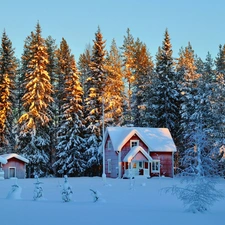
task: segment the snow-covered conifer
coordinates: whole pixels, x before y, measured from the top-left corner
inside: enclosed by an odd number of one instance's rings
[[[85,50],[84,53],[81,54],[79,58],[78,65],[78,69],[80,73],[80,80],[83,91],[82,101],[83,105],[83,109],[84,117],[86,117],[85,107],[85,100],[88,96],[88,90],[87,79],[90,73],[90,65],[89,67],[91,60],[92,50],[90,45],[88,45]]]
[[[48,130],[50,138],[50,166],[51,164],[52,166],[56,159],[56,156],[55,147],[57,143],[57,137],[56,137],[58,125],[58,116],[57,103],[58,101],[56,88],[58,83],[58,79],[56,71],[57,69],[57,59],[56,54],[57,46],[54,39],[50,36],[48,36],[45,41],[47,49],[48,57],[48,63],[46,69],[49,75],[51,84],[53,89],[52,97],[54,101],[49,104],[50,109],[52,113],[51,116],[52,118],[50,122],[49,120],[49,125]],[[51,171],[54,173],[57,171]]]
[[[24,94],[22,98],[24,111],[18,121],[20,131],[18,139],[18,151],[24,155],[29,160],[28,169],[28,174],[29,176],[35,173],[41,174],[46,173],[49,169],[50,136],[48,126],[52,114],[50,110],[49,105],[53,100],[51,95],[53,91],[49,76],[47,71],[48,59],[47,49],[44,40],[41,35],[41,28],[38,22],[36,27],[36,31],[31,33],[29,40],[26,44],[24,54],[25,52],[26,63],[24,63],[25,77],[23,85],[24,87]]]
[[[33,197],[34,202],[35,201],[43,199],[43,190],[42,185],[43,183],[39,181],[39,179],[37,175],[35,175],[36,183],[34,183],[35,185]]]
[[[133,37],[131,33],[130,34],[130,29],[128,28],[126,33],[127,33],[125,37],[124,35],[124,39],[122,47],[121,46],[122,52],[123,68],[124,72],[125,82],[125,86],[127,87],[127,91],[126,95],[127,97],[126,104],[124,104],[124,110],[125,123],[128,124],[133,124],[132,109],[131,110],[132,101],[133,83],[135,79],[133,72],[134,66],[134,44],[135,42]]]
[[[167,127],[170,131],[173,137],[176,139],[179,125],[178,122],[179,120],[180,102],[179,77],[176,76],[179,75],[175,72],[174,63],[172,55],[172,47],[168,30],[166,30],[164,40],[162,44],[162,48],[159,49],[157,56],[156,69],[156,73],[152,82],[151,90],[152,94],[151,101],[153,113],[153,118],[150,120],[154,122],[153,127]]]
[[[106,62],[106,73],[107,73],[105,90],[104,92],[105,114],[105,126],[116,126],[120,125],[123,121],[123,105],[125,100],[124,93],[124,87],[122,67],[122,63],[120,54],[116,44],[115,40],[113,39],[110,49],[111,50],[107,53]]]
[[[151,115],[150,117],[151,109],[151,95],[152,95],[150,86],[152,81],[153,75],[153,68],[154,66],[150,55],[148,51],[147,50],[147,46],[138,39],[137,40],[134,45],[134,75],[135,79],[133,83],[132,104],[131,109],[132,107],[132,113],[134,120],[134,126],[142,127],[143,126],[150,126],[150,121]]]
[[[102,125],[103,115],[104,93],[106,81],[105,56],[106,53],[105,48],[105,42],[99,27],[95,34],[95,38],[92,53],[91,61],[89,65],[90,69],[90,73],[87,79],[88,96],[85,101],[85,112],[87,113],[86,122],[86,135],[85,133],[86,141],[86,147],[85,156],[87,164],[87,168],[86,173],[90,175],[95,175],[100,174],[100,164],[98,150],[102,140]]]
[[[83,130],[84,128],[82,118],[82,97],[83,91],[79,79],[79,73],[77,69],[76,64],[74,57],[71,53],[68,45],[65,39],[62,39],[57,55],[58,57],[58,70],[62,78],[63,76],[63,88],[61,95],[62,99],[59,99],[60,106],[60,110],[61,114],[59,116],[58,129],[57,133],[58,141],[56,148],[57,152],[57,161],[53,164],[56,166],[58,174],[64,174],[81,175],[85,167],[85,163],[83,157],[84,147]]]
[[[73,193],[71,185],[69,184],[67,175],[64,175],[64,182],[61,192],[62,196],[62,200],[65,202],[69,202],[73,199],[72,198]]]
[[[12,43],[4,30],[2,37],[0,51],[0,153],[11,152],[15,145],[15,140],[13,128],[15,120],[14,121],[13,109],[15,102],[15,97],[14,93],[15,89],[15,79],[17,71],[17,64],[16,59],[14,55],[14,50],[12,47]]]

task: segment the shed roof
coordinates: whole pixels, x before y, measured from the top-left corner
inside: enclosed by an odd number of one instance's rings
[[[7,160],[4,158],[0,156],[0,163],[5,164],[7,163]]]
[[[130,151],[127,154],[123,160],[123,162],[131,162],[134,157],[140,152],[143,154],[146,159],[150,162],[152,161],[152,159],[148,153],[147,155],[147,152],[140,146],[136,146],[132,147]]]
[[[1,157],[7,160],[12,158],[16,158],[26,163],[29,163],[29,160],[20,155],[19,155],[15,153],[11,153],[9,154],[5,154],[1,155]]]
[[[122,148],[133,135],[136,134],[147,146],[151,152],[176,152],[176,147],[173,140],[169,130],[166,128],[157,128],[137,127],[107,127],[105,136],[109,135],[112,142],[113,147],[115,151],[121,151]],[[105,140],[106,142],[106,137]]]

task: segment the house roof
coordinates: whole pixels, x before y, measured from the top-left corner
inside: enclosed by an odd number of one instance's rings
[[[4,158],[0,156],[0,163],[5,164],[7,163],[7,160]]]
[[[105,136],[107,137],[109,135],[112,142],[113,147],[115,151],[121,151],[122,148],[133,135],[136,134],[147,146],[151,153],[152,152],[176,152],[176,147],[169,131],[167,128],[157,128],[135,127],[107,127]],[[105,140],[106,142],[106,137]]]
[[[131,162],[134,157],[140,152],[143,154],[146,159],[150,162],[152,161],[152,159],[148,153],[147,155],[147,152],[140,146],[135,146],[132,148],[131,149],[124,158],[123,161],[124,162]]]
[[[9,154],[4,154],[0,156],[1,157],[7,160],[12,158],[16,158],[26,163],[29,163],[29,160],[23,157],[22,156],[15,153],[11,153]]]

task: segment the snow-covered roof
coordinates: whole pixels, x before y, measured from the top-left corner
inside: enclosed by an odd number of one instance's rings
[[[131,149],[124,158],[123,161],[124,162],[131,162],[134,157],[140,152],[144,155],[146,159],[150,162],[152,161],[152,159],[148,153],[147,155],[147,152],[140,146],[135,146],[132,148]]]
[[[109,135],[112,142],[113,147],[115,151],[121,151],[122,148],[133,135],[136,134],[147,146],[151,152],[176,152],[176,147],[173,140],[169,130],[166,128],[155,128],[135,127],[107,127],[105,137]]]
[[[0,163],[5,164],[7,163],[7,160],[4,158],[0,156]]]
[[[22,156],[15,153],[11,153],[9,154],[5,154],[1,155],[1,157],[7,160],[12,158],[16,158],[26,163],[29,163],[29,160],[23,157]]]

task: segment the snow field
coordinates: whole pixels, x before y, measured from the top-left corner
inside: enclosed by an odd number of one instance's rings
[[[176,197],[170,194],[166,194],[161,191],[162,188],[171,186],[175,184],[180,184],[178,178],[160,178],[125,180],[127,179],[105,179],[108,185],[104,185],[101,178],[97,177],[90,178],[86,177],[80,178],[68,178],[68,182],[72,187],[73,192],[72,201],[68,202],[63,202],[61,194],[61,187],[64,182],[64,178],[39,178],[42,183],[43,193],[45,200],[33,201],[33,195],[36,179],[12,180],[0,180],[0,225],[60,225],[64,224],[93,225],[97,224],[102,225],[127,224],[132,225],[144,223],[149,224],[157,223],[159,225],[193,225],[202,224],[207,225],[216,224],[224,224],[225,200],[223,199],[215,204],[208,212],[195,214],[185,212],[183,205]],[[15,182],[22,188],[21,199],[5,199]],[[101,194],[99,195],[99,201],[94,203],[91,188]],[[225,179],[219,179],[218,188],[225,190]]]

